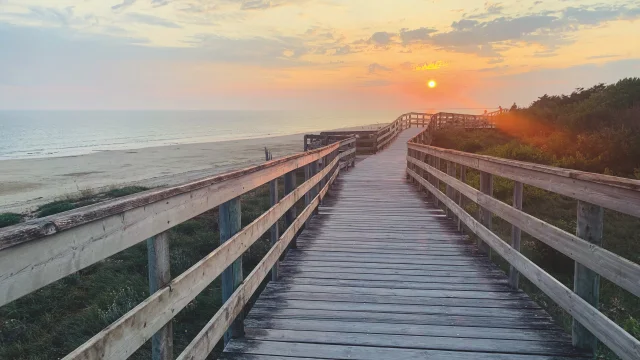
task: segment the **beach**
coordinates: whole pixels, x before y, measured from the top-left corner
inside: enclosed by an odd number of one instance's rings
[[[271,150],[275,158],[303,151],[303,134],[290,135],[242,140],[150,147],[136,149],[102,151],[84,155],[0,161],[0,212],[21,212],[31,210],[41,204],[66,197],[75,197],[89,193],[97,193],[119,187],[134,185],[155,187],[179,184],[203,177],[257,164],[264,161],[264,146]],[[380,128],[379,124],[340,129],[366,130]]]

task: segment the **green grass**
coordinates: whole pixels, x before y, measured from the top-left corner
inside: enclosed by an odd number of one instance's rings
[[[1,214],[0,215],[0,228],[1,228],[17,224],[21,221],[22,217],[22,215],[14,213],[3,213]]]
[[[516,138],[499,131],[488,132],[484,130],[468,131],[457,129],[439,130],[435,135],[433,145],[460,150],[474,148],[477,153],[532,162],[556,165],[563,162],[563,158],[554,155],[537,147],[522,143]],[[523,200],[523,211],[570,233],[575,233],[577,200],[536,188],[525,184]],[[640,219],[605,209],[604,220],[603,247],[636,263],[640,263]],[[600,298],[599,310],[637,338],[640,338],[640,328],[637,320],[640,315],[640,299],[601,277]],[[574,261],[568,257],[525,233],[522,233],[521,252],[526,256],[569,288],[573,288]],[[544,307],[564,329],[570,333],[571,317],[526,279],[521,276],[521,287],[535,300]],[[513,181],[494,175],[494,197],[509,204],[512,200]],[[511,225],[494,215],[493,220],[493,231],[505,241],[510,242]],[[479,172],[474,170],[467,170],[467,184],[479,189]],[[617,359],[616,355],[604,346],[600,346],[598,359]],[[508,263],[494,254],[493,258],[504,271],[508,271]],[[477,216],[477,204],[468,204],[465,209],[472,215]]]
[[[144,241],[134,246],[0,308],[0,359],[56,359],[64,356],[82,344],[149,296],[148,286],[147,247]],[[218,211],[214,209],[176,226],[169,231],[171,271],[173,277],[179,275],[215,249],[219,244]],[[220,280],[216,280],[174,317],[174,354],[179,354],[197,334],[221,306]],[[269,208],[268,187],[264,186],[241,196],[242,216],[242,226],[246,225]],[[264,234],[242,257],[245,277],[270,249],[268,234]],[[64,211],[77,203],[67,201],[44,205],[39,211]],[[132,355],[131,359],[150,359],[150,341]],[[130,193],[131,189],[112,193],[113,198],[119,194]],[[98,194],[93,199],[103,199],[104,195]],[[92,202],[85,198],[80,203]],[[221,351],[219,346],[213,353]]]
[[[59,200],[57,201],[51,202],[43,205],[37,208],[36,213],[36,217],[40,218],[56,214],[74,209],[80,206],[74,202],[70,200]]]
[[[107,192],[106,195],[112,198],[116,198],[131,195],[140,192],[144,191],[149,190],[149,188],[140,186],[129,186],[127,187],[114,189]]]

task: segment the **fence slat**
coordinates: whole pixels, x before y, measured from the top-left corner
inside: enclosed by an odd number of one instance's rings
[[[523,184],[520,182],[514,182],[513,199],[513,206],[515,209],[522,210],[523,192]],[[520,252],[521,229],[515,225],[512,224],[511,235],[511,245],[516,251]],[[510,286],[514,289],[518,289],[519,285],[519,274],[517,270],[510,264],[509,277],[509,282]]]
[[[147,240],[148,258],[148,266],[149,286],[150,294],[154,293],[169,283],[171,279],[170,272],[170,261],[169,240],[167,232],[163,232]],[[173,332],[172,321],[170,321],[152,336],[152,360],[173,360]]]
[[[240,198],[238,197],[220,205],[219,210],[219,219],[220,245],[222,245],[240,231],[241,227],[241,207]],[[222,301],[226,302],[237,288],[243,282],[242,265],[242,256],[239,256],[229,267],[224,270],[221,276],[222,288]],[[225,345],[233,338],[238,338],[244,336],[243,321],[242,315],[239,317],[225,334],[224,339]]]
[[[493,175],[489,173],[480,171],[480,191],[485,194],[489,196],[493,196]],[[479,211],[478,217],[480,222],[487,228],[491,230],[492,228],[492,213],[487,209],[479,205],[478,211]],[[483,252],[489,254],[491,257],[491,251],[490,247],[483,242],[482,239],[478,238],[477,243],[478,248]]]
[[[603,208],[599,206],[587,203],[582,201],[578,201],[577,212],[577,228],[576,235],[586,241],[599,247],[602,246],[603,230]],[[582,264],[576,261],[574,275],[574,290],[577,295],[596,308],[598,307],[599,297],[600,275]],[[574,319],[572,326],[572,341],[574,346],[583,349],[588,350],[594,353],[597,349],[597,338],[582,325]]]

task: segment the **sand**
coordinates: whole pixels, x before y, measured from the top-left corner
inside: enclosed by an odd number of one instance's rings
[[[7,160],[0,161],[0,212],[14,211],[19,212],[27,211],[47,202],[67,197],[76,197],[82,194],[97,193],[114,188],[132,185],[154,187],[178,184],[207,176],[257,164],[264,161],[264,147],[270,148],[275,158],[303,151],[303,134],[244,140],[155,147],[127,150],[97,152],[90,154],[75,156],[35,159]],[[376,129],[381,124],[348,128],[355,130]]]

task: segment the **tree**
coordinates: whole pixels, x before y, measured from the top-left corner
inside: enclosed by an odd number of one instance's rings
[[[510,109],[510,111],[515,111],[519,108],[518,107],[515,102],[514,102]]]

